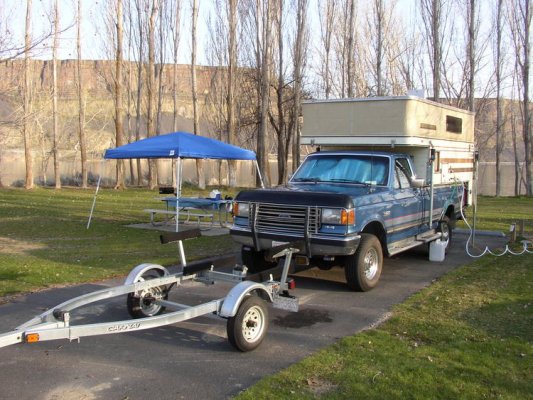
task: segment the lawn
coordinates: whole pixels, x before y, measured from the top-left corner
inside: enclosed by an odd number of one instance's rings
[[[147,261],[166,265],[177,264],[177,247],[171,244],[159,245],[159,232],[132,228],[125,226],[133,223],[148,222],[149,216],[142,209],[162,207],[155,198],[158,192],[141,189],[129,189],[121,191],[109,189],[100,190],[90,228],[86,229],[89,214],[95,190],[67,189],[58,190],[38,188],[30,191],[19,189],[0,189],[0,297],[61,285],[78,283],[125,275],[136,265]],[[185,242],[185,250],[189,260],[235,251],[235,245],[228,235],[220,237],[205,237]],[[190,189],[190,194],[198,194]]]

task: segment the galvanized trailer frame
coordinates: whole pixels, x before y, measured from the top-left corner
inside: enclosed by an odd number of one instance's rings
[[[269,302],[273,307],[296,312],[298,308],[298,301],[296,297],[289,295],[288,273],[293,253],[301,251],[296,244],[289,244],[273,249],[270,255],[272,259],[284,258],[280,280],[269,279],[263,282],[247,281],[247,267],[236,265],[231,273],[215,271],[213,265],[200,265],[191,268],[187,267],[183,250],[182,240],[200,236],[199,228],[194,230],[169,234],[161,236],[161,243],[177,242],[183,267],[182,271],[172,274],[162,265],[146,263],[138,265],[130,272],[123,285],[100,290],[77,297],[62,303],[31,319],[10,332],[0,334],[0,347],[26,342],[30,343],[61,339],[78,340],[83,337],[137,331],[174,324],[204,315],[214,314],[228,320],[228,339],[233,346],[242,351],[253,350],[263,341],[268,325],[268,312],[262,303]],[[122,295],[128,295],[128,310],[135,319],[76,325],[71,323],[71,311],[98,301],[114,298]],[[167,300],[168,293],[173,286],[178,286],[189,279],[211,285],[219,281],[235,283],[225,297],[194,306],[185,305]],[[165,308],[172,309],[171,312],[161,313]],[[257,300],[249,301],[250,296]],[[155,272],[160,277],[153,277]]]

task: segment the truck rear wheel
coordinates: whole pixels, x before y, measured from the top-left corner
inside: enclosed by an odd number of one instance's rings
[[[264,251],[257,251],[251,247],[247,246],[242,246],[241,252],[242,262],[248,269],[249,273],[257,273],[274,267],[278,264],[275,262],[271,262],[266,260]]]
[[[437,231],[442,233],[441,241],[446,242],[445,252],[446,254],[451,247],[452,241],[452,224],[450,218],[446,216],[444,216],[439,222],[437,227]]]
[[[383,260],[383,256],[381,244],[378,238],[371,234],[361,234],[361,241],[356,251],[353,255],[345,257],[344,267],[347,284],[350,289],[360,291],[368,291],[374,288],[377,284],[381,275]]]

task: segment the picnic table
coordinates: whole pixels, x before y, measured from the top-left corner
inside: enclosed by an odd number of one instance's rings
[[[182,215],[185,217],[184,223],[195,222],[200,226],[202,223],[207,225],[207,230],[212,227],[216,219],[219,223],[221,227],[227,227],[230,222],[231,207],[233,200],[229,199],[217,199],[193,197],[181,197],[177,200],[175,196],[168,196],[166,197],[159,197],[156,199],[165,202],[165,209],[146,209],[145,212],[149,212],[151,216],[151,223],[156,225],[155,219],[155,215],[162,214],[166,216],[166,222],[174,217]],[[176,214],[176,207],[177,203],[179,208]]]

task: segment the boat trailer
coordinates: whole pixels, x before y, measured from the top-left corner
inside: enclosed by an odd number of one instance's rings
[[[273,307],[294,312],[298,311],[298,299],[288,293],[293,283],[288,277],[292,255],[301,251],[299,243],[290,243],[271,249],[268,255],[273,261],[282,258],[281,276],[280,280],[274,280],[271,274],[267,280],[260,282],[252,280],[254,276],[248,276],[246,266],[236,264],[231,272],[216,272],[211,261],[198,262],[188,267],[185,257],[182,241],[202,236],[198,228],[186,231],[164,234],[160,236],[162,244],[177,242],[182,268],[180,272],[171,274],[164,266],[148,263],[138,265],[129,273],[123,285],[100,290],[77,297],[62,303],[35,317],[11,331],[0,335],[0,347],[21,343],[32,343],[60,339],[78,340],[83,337],[137,331],[170,325],[204,315],[214,314],[227,320],[227,337],[232,346],[243,352],[250,351],[258,347],[265,337],[269,322],[267,303],[271,303]],[[80,325],[71,325],[71,311],[95,302],[112,298],[127,294],[126,303],[127,310],[133,319]],[[174,302],[168,300],[169,293],[172,288],[190,280],[210,285],[223,281],[235,284],[224,298],[213,300],[199,305],[191,306]]]

